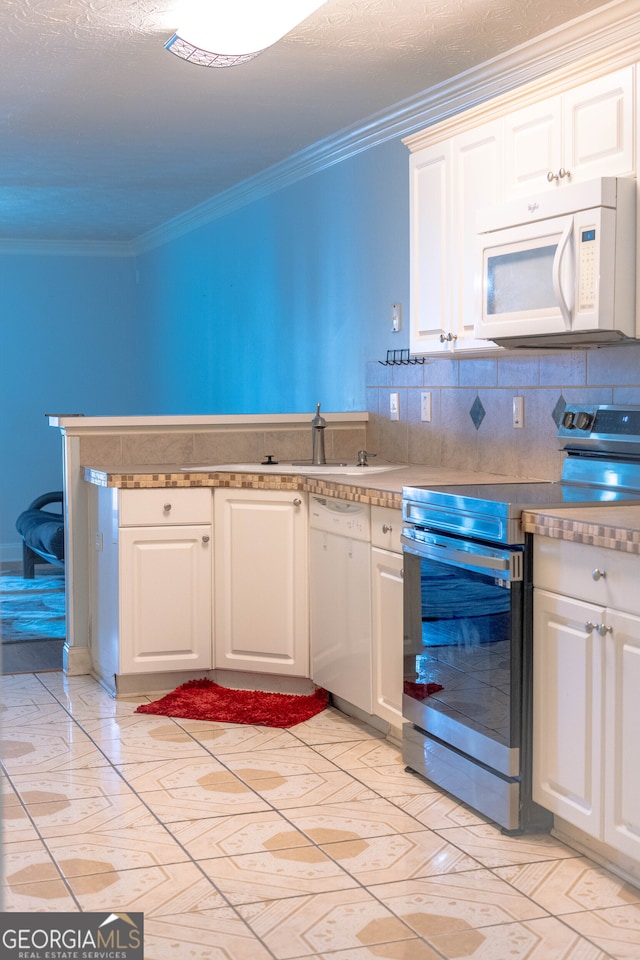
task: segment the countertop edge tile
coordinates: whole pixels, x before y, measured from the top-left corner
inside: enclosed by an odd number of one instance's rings
[[[524,511],[522,521],[524,530],[535,535],[564,540],[632,554],[640,554],[640,506],[627,505],[615,506],[606,506],[563,508]]]

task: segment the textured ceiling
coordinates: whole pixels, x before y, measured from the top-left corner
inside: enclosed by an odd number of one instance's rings
[[[0,0],[0,238],[31,240],[131,240],[312,144],[551,29],[604,5],[602,0],[330,0],[290,34],[250,63],[225,70],[197,67],[167,53],[162,46],[180,22],[181,0]]]

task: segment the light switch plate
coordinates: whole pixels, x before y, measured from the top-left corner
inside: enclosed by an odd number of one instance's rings
[[[421,392],[421,421],[426,422],[431,422],[432,418],[432,395],[431,391]]]
[[[390,420],[395,421],[399,421],[399,394],[396,392],[390,394]]]

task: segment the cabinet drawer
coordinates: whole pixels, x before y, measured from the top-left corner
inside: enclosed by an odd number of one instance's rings
[[[202,523],[210,523],[212,519],[212,491],[208,488],[161,488],[157,489],[131,490],[120,490],[120,526],[126,526]]]
[[[536,536],[534,540],[534,586],[589,602],[609,606],[632,613],[640,614],[640,556],[589,545]]]
[[[373,546],[399,553],[403,552],[400,539],[401,533],[401,510],[385,507],[371,506],[371,541]]]

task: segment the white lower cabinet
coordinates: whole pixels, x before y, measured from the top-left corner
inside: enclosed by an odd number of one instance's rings
[[[400,543],[401,523],[401,510],[372,506],[371,512],[372,546],[371,550],[372,600],[373,714],[388,722],[393,728],[401,728],[402,722],[403,652],[403,560]]]
[[[533,797],[536,802],[593,836],[601,833],[603,747],[602,743],[603,673],[602,640],[598,633],[585,631],[585,623],[601,621],[601,608],[536,588],[534,596],[534,714]]]
[[[403,593],[400,510],[371,507],[371,541],[314,529],[309,539],[307,494],[296,490],[220,489],[196,488],[129,490],[92,487],[95,547],[91,605],[91,651],[95,672],[113,692],[135,692],[145,676],[174,673],[176,684],[184,672],[216,670],[311,678],[354,706],[399,728],[402,722],[402,644]],[[314,676],[310,668],[310,624],[315,632]]]
[[[213,558],[212,495],[209,489],[188,490],[183,489],[125,490],[98,488],[96,512],[94,597],[92,607],[91,651],[95,670],[110,688],[117,689],[124,676],[210,669],[212,665],[212,566]]]
[[[640,727],[640,597],[637,590],[640,572],[639,556],[536,536],[534,567],[534,686],[533,797],[539,803],[592,839],[640,865],[640,764],[638,760],[637,731]],[[558,594],[558,589],[571,589],[571,595]]]
[[[309,638],[307,584],[308,552],[307,503],[306,493],[294,490],[216,489],[214,495],[215,537],[215,668],[300,677],[309,677]]]
[[[640,761],[638,745],[638,732],[640,728],[640,618],[608,610],[606,622],[612,632],[606,641],[605,685],[606,720],[604,745],[605,759],[604,802],[606,814],[604,820],[604,841],[640,863]]]
[[[120,532],[121,577],[120,666],[121,673],[147,673],[167,669],[210,669],[212,665],[211,640],[211,613],[212,551],[211,526],[205,524],[162,528],[123,528]]]

